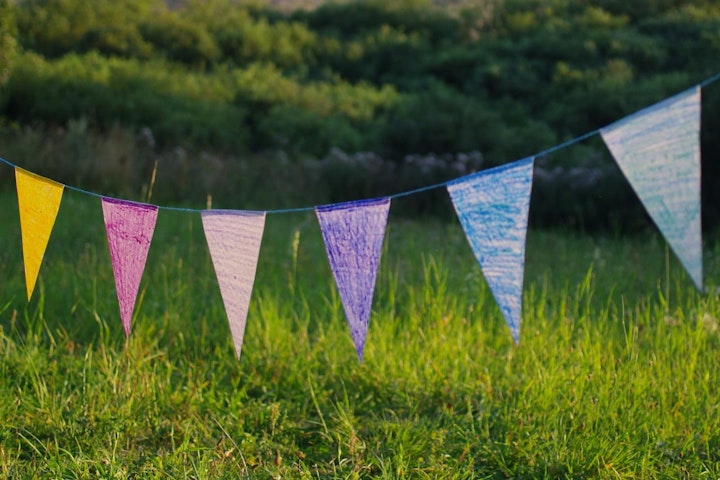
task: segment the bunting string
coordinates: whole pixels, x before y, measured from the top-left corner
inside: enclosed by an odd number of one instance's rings
[[[539,158],[556,152],[588,139],[599,134],[604,127],[601,127],[531,155],[525,158]],[[445,188],[456,179],[452,179],[447,181],[437,183],[409,190],[391,194],[382,198],[394,199],[413,195],[441,188]],[[277,214],[307,212],[315,211],[318,205],[280,209],[274,209],[262,210],[267,214]],[[200,213],[204,209],[159,205],[154,205],[160,210],[194,213]],[[104,195],[75,186],[64,184],[65,189],[77,192],[78,193],[99,198],[105,197]],[[696,88],[704,88],[720,80],[720,71],[718,73],[708,78],[688,89],[689,90]],[[12,168],[22,168],[6,159],[0,156],[0,163],[3,163]]]
[[[101,201],[122,323],[126,334],[130,334],[134,308],[159,210],[199,213],[224,304],[236,354],[240,358],[245,327],[262,239],[266,215],[315,211],[331,268],[343,305],[358,358],[362,361],[382,247],[391,200],[440,188],[446,188],[458,218],[489,287],[516,343],[520,341],[522,300],[526,237],[535,158],[545,156],[599,134],[649,214],[698,289],[702,291],[702,240],[700,207],[700,137],[701,89],[720,79],[719,73],[695,86],[604,127],[587,133],[517,161],[450,180],[382,197],[335,204],[261,211],[209,210],[154,205],[111,198],[78,187],[62,184],[27,171],[0,156],[0,161],[15,170],[23,249],[27,296],[31,297],[64,190],[69,190],[97,198]]]

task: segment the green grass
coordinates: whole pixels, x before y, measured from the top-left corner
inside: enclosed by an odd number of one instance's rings
[[[270,215],[267,222],[241,360],[237,362],[198,215],[161,211],[129,342],[122,333],[99,200],[66,193],[33,300],[25,300],[17,206],[12,191],[0,195],[0,267],[5,274],[0,286],[0,476],[16,478],[720,478],[720,402],[716,394],[720,379],[720,306],[716,295],[698,294],[661,239],[653,235],[624,239],[530,230],[528,238],[523,326],[520,345],[514,346],[459,226],[390,219],[364,361],[359,365],[324,252],[317,223],[312,214]],[[720,249],[710,244],[704,257],[709,284],[720,274]]]

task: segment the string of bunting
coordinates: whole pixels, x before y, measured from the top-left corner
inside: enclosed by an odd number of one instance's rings
[[[392,199],[443,187],[447,189],[456,213],[486,280],[516,343],[520,337],[526,235],[535,159],[599,134],[649,214],[698,289],[703,287],[701,218],[700,213],[700,135],[701,89],[720,79],[718,74],[691,88],[600,129],[590,132],[527,158],[448,181],[385,197],[318,206],[266,211],[222,210],[200,210],[153,205],[112,198],[54,181],[23,169],[4,159],[0,161],[15,169],[27,295],[30,301],[65,188],[100,198],[115,282],[121,319],[126,336],[130,336],[132,316],[159,210],[171,210],[199,213],[228,319],[236,355],[240,358],[248,311],[267,214],[309,211],[315,211],[322,234],[329,262],[348,322],[358,358],[362,361],[385,230]]]

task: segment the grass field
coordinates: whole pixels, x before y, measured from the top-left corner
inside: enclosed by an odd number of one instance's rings
[[[122,333],[99,200],[69,192],[65,196],[32,302],[26,302],[15,192],[0,193],[0,262],[4,277],[0,285],[0,476],[12,478],[720,478],[720,397],[720,306],[717,295],[698,294],[660,237],[650,235],[627,239],[530,230],[528,237],[523,326],[519,345],[514,346],[458,224],[407,221],[390,216],[364,361],[358,362],[324,251],[318,225],[312,213],[268,216],[241,361],[235,359],[227,322],[198,215],[161,210],[129,341]],[[720,248],[711,241],[705,253],[706,279],[712,292],[720,275]]]

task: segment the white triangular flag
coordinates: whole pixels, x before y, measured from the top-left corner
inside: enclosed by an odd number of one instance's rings
[[[237,358],[240,358],[249,306],[265,223],[265,212],[215,210],[207,210],[201,212],[203,226],[226,312],[233,340]]]
[[[700,87],[697,87],[636,113],[601,130],[602,137],[625,175],[653,220],[689,274],[698,289],[702,290],[703,281],[700,184],[701,171],[700,158],[700,120],[701,108]]]

